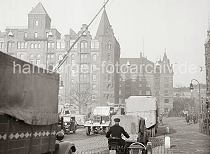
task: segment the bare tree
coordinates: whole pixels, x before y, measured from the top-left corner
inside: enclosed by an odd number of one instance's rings
[[[70,91],[70,99],[73,104],[77,106],[78,106],[79,110],[79,113],[81,113],[82,107],[84,110],[84,107],[90,106],[92,103],[92,94],[89,86],[87,87],[83,87],[81,88],[79,84],[80,83],[76,83],[78,84],[72,85],[72,87]]]

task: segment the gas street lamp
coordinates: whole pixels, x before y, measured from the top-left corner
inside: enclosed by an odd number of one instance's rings
[[[202,117],[200,116],[202,113],[201,108],[202,110],[201,105],[201,97],[200,86],[200,82],[198,80],[194,79],[192,79],[190,85],[190,91],[192,92],[194,90],[193,81],[196,81],[198,83],[199,89],[199,121],[200,127],[200,131],[202,131],[201,128],[201,121]]]

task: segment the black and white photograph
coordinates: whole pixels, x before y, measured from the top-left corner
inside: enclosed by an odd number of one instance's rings
[[[210,154],[210,0],[0,0],[0,154]]]

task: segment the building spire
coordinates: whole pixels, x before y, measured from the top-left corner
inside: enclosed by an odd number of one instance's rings
[[[46,11],[41,2],[39,2],[35,7],[34,9],[33,7],[29,14],[44,14],[48,15],[47,11]]]
[[[97,36],[103,36],[108,34],[113,31],[112,30],[112,29],[107,15],[105,7],[104,6],[104,10],[102,14],[100,22],[98,28],[96,35]]]

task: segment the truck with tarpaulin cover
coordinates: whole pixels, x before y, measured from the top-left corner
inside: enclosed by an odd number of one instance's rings
[[[31,64],[8,55],[4,53],[0,52],[0,121],[0,154],[31,154],[52,153],[56,151],[56,133],[58,129],[58,102],[59,80],[59,75],[56,73],[48,72],[45,70]]]
[[[156,132],[157,132],[158,118],[158,108],[156,98],[152,96],[131,96],[127,99],[126,100],[126,115],[137,115],[145,119],[146,129],[150,132],[151,136],[155,136]]]

